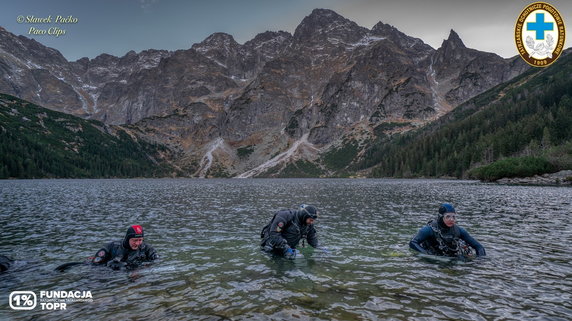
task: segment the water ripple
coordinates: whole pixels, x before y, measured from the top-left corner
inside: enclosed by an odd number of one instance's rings
[[[572,319],[572,216],[572,188],[504,186],[464,181],[414,180],[227,180],[66,180],[0,181],[0,252],[16,259],[14,270],[0,275],[0,301],[7,302],[10,291],[91,290],[94,302],[69,304],[67,311],[0,311],[0,319],[127,319],[131,318],[181,320],[265,320],[288,319],[311,320],[433,320],[437,319],[488,320]],[[470,262],[456,262],[418,257],[408,250],[409,239],[430,219],[441,202],[453,202],[458,210],[459,223],[485,246],[488,257]],[[315,204],[322,212],[317,227],[321,243],[328,247],[329,254],[302,247],[302,257],[292,262],[273,258],[260,252],[258,246],[260,230],[277,210],[302,203]],[[146,228],[146,238],[161,254],[160,261],[132,272],[116,272],[89,266],[78,266],[65,273],[52,272],[61,263],[83,260],[109,241],[121,239],[126,227],[139,222]]]

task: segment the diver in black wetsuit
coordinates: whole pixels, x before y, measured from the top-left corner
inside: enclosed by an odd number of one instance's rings
[[[289,259],[294,259],[296,255],[295,249],[301,239],[306,239],[313,248],[318,248],[318,239],[316,235],[316,231],[313,224],[318,217],[318,211],[316,207],[309,205],[301,205],[299,210],[286,209],[278,211],[274,216],[270,223],[265,226],[261,232],[261,246],[264,251],[284,256]]]
[[[421,253],[433,255],[463,258],[472,256],[472,251],[469,247],[473,248],[476,252],[476,256],[486,256],[485,248],[477,241],[464,229],[456,225],[456,213],[454,208],[451,204],[445,203],[440,205],[437,219],[431,221],[419,231],[409,243],[410,248]]]
[[[98,251],[92,260],[92,263],[98,265],[106,265],[114,269],[128,268],[128,269],[137,267],[140,263],[152,261],[158,258],[156,251],[149,245],[143,242],[144,233],[143,228],[139,225],[134,225],[129,227],[123,240],[112,242],[108,244]]]

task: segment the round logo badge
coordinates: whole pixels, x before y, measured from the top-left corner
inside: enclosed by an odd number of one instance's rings
[[[544,2],[536,2],[529,5],[522,11],[517,20],[515,28],[515,38],[518,51],[521,57],[529,64],[536,67],[546,67],[553,63],[561,54],[564,47],[565,39],[565,27],[562,17],[556,8],[549,4]]]

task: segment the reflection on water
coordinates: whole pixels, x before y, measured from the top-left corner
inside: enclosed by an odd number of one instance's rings
[[[14,271],[0,275],[0,319],[94,319],[105,318],[208,319],[312,319],[327,320],[446,319],[477,320],[500,319],[528,320],[537,318],[570,320],[572,316],[572,251],[569,247],[572,241],[572,188],[501,186],[459,181],[413,180],[330,180],[311,179],[285,180],[175,180],[68,180],[0,181],[0,253],[17,259]],[[421,226],[434,216],[439,202],[454,203],[459,213],[458,222],[486,247],[488,257],[464,263],[423,259],[408,251],[408,242]],[[316,226],[321,243],[329,248],[329,254],[303,247],[302,257],[294,261],[273,258],[260,252],[258,246],[260,230],[278,209],[295,206],[302,203],[314,204],[323,212]],[[143,224],[147,241],[162,255],[159,262],[131,272],[116,272],[89,266],[77,266],[64,273],[53,272],[56,265],[89,257],[106,242],[122,238],[127,227],[134,223]],[[70,302],[66,311],[11,311],[7,303],[10,291],[52,291],[57,290],[91,290],[94,302]]]

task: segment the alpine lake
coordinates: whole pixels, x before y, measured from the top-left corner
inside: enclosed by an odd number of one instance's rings
[[[0,253],[16,260],[11,269],[0,275],[0,320],[7,320],[124,320],[128,319],[143,320],[572,320],[572,187],[506,186],[468,181],[440,180],[332,179],[111,179],[104,180],[0,180]],[[458,223],[486,248],[487,256],[464,262],[420,256],[409,250],[408,242],[421,227],[435,217],[440,202],[454,203],[458,213]],[[317,206],[321,213],[316,225],[320,243],[328,249],[326,253],[306,246],[295,260],[271,257],[259,251],[260,231],[278,209],[295,207],[303,203]],[[153,246],[161,256],[158,261],[131,271],[114,271],[108,268],[80,265],[61,273],[53,269],[63,263],[84,260],[110,241],[122,240],[127,227],[138,223],[145,228],[145,242]],[[40,295],[52,291],[88,291],[92,298],[54,301]],[[13,291],[32,291],[37,297],[37,306],[30,310],[13,310],[8,303],[30,308],[32,298],[19,296],[22,302],[9,301]],[[42,310],[41,302],[65,302],[66,309]]]

